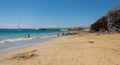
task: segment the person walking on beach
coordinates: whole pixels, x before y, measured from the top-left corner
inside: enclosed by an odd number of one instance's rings
[[[57,35],[59,38],[59,33]]]
[[[64,32],[63,31],[62,36],[64,36]]]

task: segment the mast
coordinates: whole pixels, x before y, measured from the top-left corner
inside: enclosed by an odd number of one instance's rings
[[[21,23],[21,22],[18,23],[17,31],[23,31],[20,29]]]
[[[18,29],[20,29],[21,23],[20,21],[18,24],[17,30]]]

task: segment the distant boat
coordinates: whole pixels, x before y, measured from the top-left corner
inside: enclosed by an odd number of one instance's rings
[[[19,22],[18,26],[17,31],[24,31],[20,29],[20,27],[21,23]]]
[[[19,30],[19,29],[16,31],[22,31],[24,30]]]

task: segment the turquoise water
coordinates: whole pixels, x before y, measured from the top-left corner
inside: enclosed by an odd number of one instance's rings
[[[57,36],[58,33],[63,31],[57,30],[0,30],[0,43],[14,42],[18,41],[31,40],[37,38],[45,38]],[[30,38],[28,38],[28,33],[30,36]]]
[[[56,30],[0,30],[0,53],[11,51],[22,48],[27,47],[32,45],[37,44],[41,42],[47,41],[52,39],[58,37],[57,34],[61,32],[62,32],[64,31]],[[28,33],[30,36],[31,37],[28,37]]]

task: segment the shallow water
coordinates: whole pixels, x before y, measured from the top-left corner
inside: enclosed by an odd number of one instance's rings
[[[39,39],[31,40],[27,41],[29,40],[25,41],[15,42],[13,44],[13,42],[2,44],[0,44],[0,53],[3,53],[12,51],[23,48],[31,46],[36,44],[40,44],[40,43],[48,41],[57,37],[53,37],[53,38]]]
[[[21,31],[15,30],[0,30],[0,53],[11,51],[22,48],[30,46],[35,44],[39,44],[38,43],[47,41],[57,37],[57,35],[59,32],[63,32],[64,31],[56,30],[19,30]],[[30,36],[30,38],[27,37],[28,33]]]

